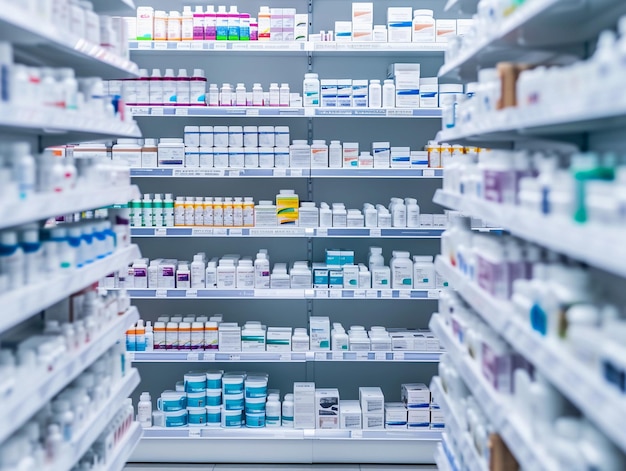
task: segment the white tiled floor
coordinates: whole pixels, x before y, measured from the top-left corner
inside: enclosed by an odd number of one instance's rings
[[[192,464],[131,464],[126,466],[125,471],[235,471],[249,471],[253,470],[258,471],[435,471],[438,469],[433,465],[422,466],[414,465],[299,465],[292,465],[266,464],[260,465],[200,464],[196,465]]]

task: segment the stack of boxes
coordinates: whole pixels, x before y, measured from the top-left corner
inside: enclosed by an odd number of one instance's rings
[[[362,429],[385,429],[385,411],[384,396],[381,388],[377,387],[359,387],[359,400],[362,413]]]
[[[398,43],[403,42],[412,42],[413,12],[413,7],[389,7],[387,10],[387,20],[388,42],[394,42]]]
[[[407,428],[430,428],[430,414],[431,396],[429,388],[424,383],[410,383],[408,384],[403,384],[401,388],[401,400],[407,410]]]
[[[388,73],[388,78],[395,80],[396,96],[396,101],[395,103],[397,108],[420,108],[420,64],[412,63],[394,63],[389,66]]]

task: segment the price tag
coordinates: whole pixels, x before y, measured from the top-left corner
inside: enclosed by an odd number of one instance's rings
[[[154,49],[157,50],[166,50],[168,47],[168,42],[162,41],[164,42],[159,41],[155,41],[154,44]]]
[[[317,231],[318,238],[319,237],[327,237],[328,235],[328,229],[326,228],[319,228]]]
[[[259,116],[260,112],[260,110],[256,108],[248,108],[250,109],[246,109],[246,116]]]
[[[224,228],[216,228],[213,230],[213,234],[216,236],[227,236],[228,234],[228,229]]]
[[[241,360],[241,355],[239,354],[230,354],[229,356],[229,360],[232,361],[237,362]]]
[[[187,361],[195,362],[199,361],[199,354],[197,353],[189,353],[187,356]]]
[[[435,170],[433,169],[424,169],[422,173],[424,177],[434,177],[435,175]]]
[[[291,172],[290,171],[292,177],[302,177],[303,173],[303,170],[301,169],[292,169]]]
[[[134,362],[135,360],[135,352],[127,352],[126,356],[130,362]]]
[[[165,228],[156,228],[154,234],[155,236],[162,237],[167,235],[167,229]]]
[[[378,361],[385,361],[387,360],[387,356],[386,352],[375,352],[374,357],[375,360]]]
[[[204,236],[212,236],[214,232],[213,229],[207,228],[193,228],[192,231],[192,235],[201,237]]]
[[[392,296],[392,290],[381,290],[381,298],[391,298]]]
[[[407,299],[411,297],[411,290],[404,289],[400,289],[402,290],[399,290],[399,297],[405,299]]]
[[[176,108],[175,113],[175,115],[180,116],[187,116],[188,114],[188,109],[186,108]]]
[[[249,50],[248,43],[236,42],[231,45],[232,50]]]
[[[238,170],[232,170],[228,171],[228,176],[231,177],[239,177],[243,175],[244,173],[244,171]]]
[[[138,41],[137,46],[137,48],[141,50],[145,50],[152,49],[153,45],[152,46],[152,41]]]
[[[216,50],[227,50],[227,44],[223,42],[216,42],[214,43],[213,44],[213,49]]]
[[[192,41],[191,44],[190,48],[193,50],[200,50],[204,49],[204,42],[202,41]]]
[[[154,116],[162,116],[164,113],[164,109],[161,107],[155,107],[151,108],[150,114]]]
[[[304,110],[304,115],[307,117],[311,117],[315,116],[315,112],[316,108],[312,107],[305,107]]]
[[[378,291],[376,290],[367,290],[366,293],[366,298],[378,298]]]
[[[155,297],[160,298],[166,298],[167,296],[167,289],[157,289],[155,293]]]
[[[240,228],[234,228],[229,230],[229,234],[232,236],[242,236],[242,229]]]
[[[198,296],[198,290],[196,289],[188,289],[186,292],[186,297],[189,298],[197,298]]]
[[[365,361],[369,360],[369,353],[364,351],[358,351],[360,352],[356,352],[356,357],[357,361]]]
[[[329,290],[317,290],[316,293],[315,297],[318,298],[329,298]]]
[[[204,353],[203,355],[204,361],[212,362],[215,361],[216,355],[213,353]]]
[[[413,109],[388,109],[387,112],[387,116],[391,117],[392,116],[413,116]]]
[[[325,352],[315,352],[315,361],[325,361],[327,360],[327,356]]]
[[[395,362],[396,361],[404,361],[405,357],[405,356],[404,352],[394,352],[393,357]]]
[[[201,429],[199,428],[189,428],[189,437],[192,438],[200,438],[201,436]]]
[[[131,110],[131,114],[136,115],[146,115],[150,114],[150,109],[146,107],[132,107]]]
[[[307,299],[315,298],[316,294],[315,290],[311,289],[305,289],[304,293],[304,297]]]
[[[365,298],[366,296],[366,290],[355,290],[354,293],[354,298]]]
[[[177,49],[180,50],[190,50],[191,48],[191,42],[187,41],[182,41],[184,42],[179,42],[177,45]]]
[[[381,229],[370,229],[370,237],[380,237],[382,236],[382,232]]]
[[[363,438],[363,434],[362,430],[352,430],[351,433],[351,438],[357,439],[361,439]]]
[[[329,291],[329,297],[332,298],[342,298],[342,290],[340,289],[332,289],[330,290]]]
[[[438,299],[439,297],[439,290],[428,290],[427,293],[427,297],[430,299]]]
[[[273,170],[274,177],[286,177],[287,175],[287,169],[281,169],[283,168],[277,169],[279,168]]]
[[[341,361],[344,359],[344,355],[343,352],[332,352],[332,359],[336,361]]]

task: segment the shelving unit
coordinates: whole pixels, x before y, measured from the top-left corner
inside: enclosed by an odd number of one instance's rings
[[[119,383],[115,385],[108,399],[98,408],[93,412],[89,421],[81,428],[74,433],[72,440],[69,446],[70,450],[66,460],[63,462],[44,467],[44,471],[69,471],[80,459],[97,439],[107,425],[114,417],[117,412],[118,406],[124,399],[128,397],[139,384],[140,380],[138,371],[132,368]]]
[[[546,216],[517,207],[510,207],[487,201],[438,190],[433,201],[443,206],[460,211],[469,216],[483,219],[501,227],[512,234],[606,271],[622,276],[626,276],[626,268],[622,262],[626,256],[626,251],[620,242],[626,233],[621,227],[600,226],[589,223],[583,225],[575,223],[572,219]],[[603,250],[608,246],[612,247],[611,251]],[[541,231],[536,230],[541,227]]]
[[[439,108],[420,108],[416,109],[406,108],[379,109],[373,108],[301,108],[279,107],[216,107],[154,106],[144,107],[131,106],[130,111],[134,117],[157,117],[162,116],[185,117],[242,117],[265,118],[292,118],[296,117],[307,118],[413,118],[440,119],[443,111]]]
[[[247,290],[239,289],[132,289],[127,290],[132,299],[157,299],[161,298],[182,299],[260,299],[272,300],[291,299],[355,299],[410,300],[420,299],[425,300],[431,300],[438,299],[439,290],[411,290],[407,289],[401,290],[387,290],[365,289],[361,290],[341,289],[251,289]]]
[[[195,227],[164,227],[160,228],[131,228],[132,237],[257,237],[301,237],[308,238],[312,237],[335,238],[408,238],[412,239],[429,238],[440,238],[444,229],[385,228],[374,229],[366,228],[302,228],[298,227],[292,228],[262,228],[217,228]]]
[[[13,348],[27,338],[39,342],[37,351],[16,351],[17,365],[7,363],[3,376],[3,406],[0,412],[0,444],[4,468],[23,467],[24,463],[17,463],[14,451],[38,453],[30,439],[22,444],[18,441],[25,433],[22,427],[36,416],[41,418],[41,414],[54,398],[111,349],[123,336],[126,330],[140,318],[135,306],[106,322],[103,316],[93,328],[89,323],[97,317],[89,317],[81,331],[65,331],[59,342],[72,345],[70,333],[81,346],[75,350],[69,347],[59,356],[61,346],[50,341],[43,342],[35,336],[43,334],[44,311],[55,304],[96,283],[105,276],[126,266],[140,255],[137,245],[125,247],[122,242],[112,254],[77,269],[69,268],[52,273],[48,271],[50,246],[32,254],[42,275],[41,281],[13,288],[0,295],[3,312],[0,321],[0,340],[4,348]],[[0,107],[0,143],[26,142],[35,157],[48,146],[119,137],[142,137],[133,119],[103,118],[104,110],[99,115],[70,109],[70,95],[56,96],[58,88],[40,85],[49,100],[62,102],[61,107],[31,108],[28,103],[39,90],[31,89],[35,75],[30,76],[30,86],[14,72],[19,68],[3,64],[2,103]],[[29,14],[32,2],[0,1],[0,41],[11,42],[13,54],[8,60],[29,66],[73,69],[76,77],[126,78],[137,75],[137,65],[73,34],[41,15]],[[22,200],[10,199],[6,194],[0,202],[0,229],[16,228],[29,222],[39,229],[43,221],[56,216],[65,216],[67,221],[77,213],[122,204],[138,196],[138,188],[121,182],[117,185],[96,184],[58,193],[36,193]],[[46,463],[39,467],[46,471],[70,471],[91,447],[139,382],[138,371],[130,370],[113,388],[108,398],[100,403],[95,395],[84,413],[90,417],[78,425],[65,423],[63,442],[54,444],[54,460],[46,455]],[[136,423],[119,444],[109,469],[121,470],[142,432]],[[135,9],[132,0],[94,0],[96,12],[130,13]],[[38,445],[51,447],[46,422],[44,428],[36,428]],[[84,178],[83,172],[93,171],[78,164],[77,178]],[[11,164],[13,156],[5,151],[3,155],[4,165]],[[32,168],[34,177],[44,164],[37,161]],[[78,304],[72,305],[74,320],[78,320]],[[3,275],[14,276],[12,265]],[[101,388],[101,397],[107,389]],[[54,172],[51,167],[43,171]],[[58,320],[62,319],[60,308]]]
[[[7,40],[14,44],[16,55],[20,58],[42,65],[73,68],[78,76],[90,75],[105,78],[115,78],[136,76],[138,72],[136,64],[112,53],[99,46],[76,37],[66,31],[62,31],[53,23],[36,22],[21,8],[16,3],[8,1],[2,1],[0,12],[0,40]],[[48,124],[54,121],[47,121]],[[118,1],[113,3],[122,3]]]
[[[120,187],[115,188],[115,192],[111,192],[110,188],[91,190],[74,190],[61,193],[36,194],[29,198],[15,203],[8,207],[0,207],[0,229],[18,225],[33,221],[43,220],[55,216],[79,212],[83,210],[110,206],[116,204],[126,204],[129,200],[139,198],[139,192],[136,186]]]
[[[152,427],[144,431],[144,436],[139,447],[132,457],[138,461],[158,461],[167,462],[173,459],[180,463],[191,462],[227,462],[232,460],[233,453],[239,453],[239,457],[243,462],[266,463],[342,463],[351,462],[356,453],[363,462],[378,462],[382,452],[390,463],[402,463],[419,461],[441,441],[441,431],[365,430],[325,430],[263,429],[249,429],[225,430],[206,428],[194,428],[168,429]],[[241,457],[242,446],[251,451]],[[208,445],[213,441],[220,445],[213,447]]]
[[[136,244],[131,246],[117,251],[111,255],[86,266],[41,282],[25,286],[4,294],[0,295],[0,304],[6,308],[6,314],[0,320],[0,333],[27,319],[38,312],[99,280],[108,274],[126,265],[141,255]]]
[[[545,471],[555,471],[559,469],[552,461],[544,448],[539,444],[534,442],[529,433],[531,429],[527,419],[522,419],[515,411],[510,399],[494,390],[485,379],[479,370],[476,362],[469,358],[468,354],[463,352],[447,326],[438,315],[433,315],[430,326],[447,350],[460,375],[490,420],[496,431],[500,434],[519,463],[525,469],[533,469]]]
[[[614,25],[617,19],[626,12],[626,6],[621,2],[613,0],[603,0],[591,2],[584,2],[573,5],[567,0],[538,0],[525,4],[501,22],[499,28],[495,29],[490,37],[477,43],[454,59],[446,62],[439,72],[439,77],[459,77],[467,81],[475,80],[479,68],[491,67],[502,61],[526,62],[535,64],[548,61],[558,61],[560,57],[571,63],[572,54],[583,56],[584,50],[576,46],[596,37],[600,31]]]
[[[131,16],[135,14],[136,8],[133,0],[91,0],[95,11],[108,14],[114,14],[127,16]]]
[[[322,78],[385,79],[391,62],[420,62],[423,77],[435,76],[443,61],[444,44],[218,42],[196,41],[176,42],[131,42],[131,54],[141,68],[192,68],[202,63],[209,83],[263,83],[289,83],[291,91],[300,93],[304,73],[315,72]],[[131,460],[138,462],[232,462],[234,450],[249,446],[253,462],[264,463],[432,463],[442,432],[383,431],[263,430],[162,429],[148,428]],[[153,322],[159,315],[224,313],[224,319],[239,322],[258,320],[269,326],[309,327],[309,316],[325,315],[347,327],[353,325],[425,328],[439,290],[310,289],[304,290],[128,289],[128,293]],[[360,207],[366,201],[387,203],[391,197],[417,197],[423,214],[442,213],[430,200],[444,173],[440,168],[260,168],[256,169],[170,168],[133,168],[130,173],[144,193],[168,193],[193,196],[206,194],[230,196],[251,195],[255,201],[269,199],[282,188],[293,188],[303,201],[345,202],[347,207]],[[270,374],[270,387],[281,388],[281,396],[290,391],[294,381],[315,381],[317,387],[339,387],[342,399],[354,399],[360,385],[381,385],[387,401],[399,401],[401,383],[431,381],[441,352],[383,352],[133,352],[135,366],[148,373],[142,388],[156,397],[197,362],[204,368],[219,362],[224,369],[262,368]],[[409,109],[246,107],[156,107],[132,105],[131,110],[146,137],[181,137],[185,125],[290,125],[290,139],[359,141],[361,151],[380,141],[419,150],[436,134],[443,111],[438,108]],[[222,228],[188,227],[146,228],[134,227],[132,233],[144,256],[189,259],[196,250],[206,252],[209,258],[228,253],[252,255],[260,248],[267,248],[272,261],[322,261],[326,248],[355,249],[355,260],[366,263],[368,245],[382,246],[387,261],[393,250],[409,250],[412,254],[435,255],[443,228],[400,229],[396,228]],[[351,2],[300,0],[288,4],[300,13],[309,12],[312,31],[334,30],[334,20],[351,16]],[[437,0],[424,0],[419,8],[434,8],[438,17],[446,17]],[[386,14],[386,2],[375,2],[375,18],[382,21]],[[136,0],[136,4],[164,8],[164,0]],[[397,0],[393,6],[416,7],[412,0]],[[167,10],[182,8],[183,2],[167,3]],[[253,11],[263,4],[256,0],[245,11]]]
[[[131,308],[128,312],[116,319],[99,333],[95,340],[65,358],[50,371],[43,372],[36,378],[26,378],[23,383],[18,383],[10,393],[4,397],[5,408],[0,416],[0,443],[5,440],[27,420],[113,345],[114,345],[128,328],[139,319],[139,314],[136,308]]]
[[[235,352],[231,353],[203,351],[197,352],[174,351],[166,352],[154,352],[129,352],[130,360],[135,363],[192,362],[244,363],[253,362],[356,362],[438,362],[442,352],[382,351],[357,351],[335,352]]]
[[[121,471],[125,468],[126,464],[132,453],[138,444],[143,434],[143,430],[138,423],[134,423],[126,434],[126,435],[118,444],[115,453],[115,455],[108,465],[108,471]]]
[[[121,122],[117,120],[111,120],[101,119],[61,110],[45,110],[22,108],[0,104],[0,135],[18,136],[28,138],[39,136],[44,146],[51,146],[66,143],[110,138],[115,136],[131,138],[136,138],[142,136],[135,122]]]
[[[131,168],[131,178],[160,178],[164,177],[187,178],[386,178],[420,178],[437,179],[443,177],[443,169],[369,169],[365,168],[353,169],[344,168],[314,169],[299,168],[279,169],[217,169],[163,168]]]
[[[518,352],[529,361],[592,421],[624,450],[626,450],[626,439],[620,431],[619,426],[626,417],[626,407],[623,397],[615,390],[602,384],[599,377],[596,382],[588,379],[594,377],[594,373],[574,358],[564,345],[552,339],[548,339],[535,332],[514,313],[512,306],[508,303],[495,300],[473,283],[466,279],[451,266],[439,257],[436,262],[437,269],[472,307],[480,314],[482,318]],[[571,388],[571,384],[577,384],[577,388]],[[600,407],[594,401],[599,401]]]

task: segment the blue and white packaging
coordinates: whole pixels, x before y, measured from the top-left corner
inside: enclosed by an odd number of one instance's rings
[[[374,168],[390,168],[390,157],[391,147],[389,142],[374,142],[372,145],[372,152],[374,164]]]
[[[390,164],[391,168],[410,168],[410,155],[411,151],[409,147],[391,147],[390,158]]]
[[[368,84],[368,80],[352,80],[352,103],[354,107],[368,107],[368,93],[369,89]]]
[[[337,107],[352,107],[352,79],[343,79],[341,80],[337,80]]]
[[[428,151],[410,151],[410,156],[411,168],[428,168]]]
[[[324,79],[320,81],[321,91],[321,107],[337,107],[337,80]]]
[[[335,21],[335,38],[336,42],[352,42],[352,21]]]
[[[407,42],[411,42],[412,38],[413,7],[388,7],[387,12],[388,42],[392,43]]]
[[[439,106],[438,93],[438,77],[421,77],[419,89],[420,97],[419,108],[436,108]]]
[[[410,383],[401,385],[401,395],[402,401],[408,409],[413,409],[420,408],[427,409],[430,407],[431,399],[431,394],[429,388],[423,383]]]

